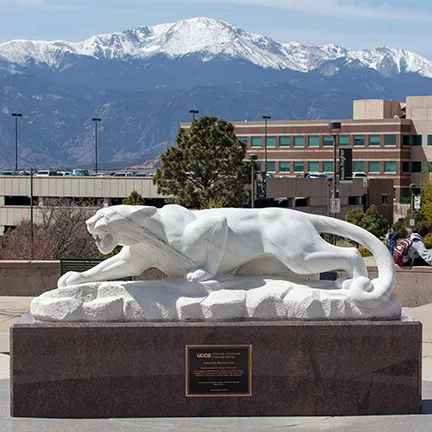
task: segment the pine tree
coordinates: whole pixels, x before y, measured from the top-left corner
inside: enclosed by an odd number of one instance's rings
[[[128,197],[124,199],[122,203],[125,205],[144,205],[145,201],[143,197],[138,192],[134,191],[128,196]]]
[[[248,193],[246,187],[250,180],[250,164],[244,162],[246,151],[246,144],[236,137],[234,125],[223,119],[204,116],[193,122],[190,131],[180,129],[177,138],[177,147],[171,147],[161,157],[162,167],[157,170],[154,181],[158,188],[158,193],[174,196],[177,203],[188,207],[201,208],[208,206],[212,202],[223,202],[225,206],[242,206],[248,202]]]

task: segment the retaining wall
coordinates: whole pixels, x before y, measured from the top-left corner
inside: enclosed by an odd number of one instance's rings
[[[56,288],[58,280],[60,276],[60,261],[0,261],[0,296],[37,296],[45,292]],[[414,307],[432,303],[432,267],[415,267],[411,269],[403,269],[397,268],[396,273],[396,282],[395,291],[401,298],[405,307]],[[156,269],[149,269],[136,279],[141,280],[160,279],[164,278],[164,274]],[[377,267],[369,267],[369,272],[371,277],[377,277]],[[308,278],[316,279],[319,275],[314,275]]]

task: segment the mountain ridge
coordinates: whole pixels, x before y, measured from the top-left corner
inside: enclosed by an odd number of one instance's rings
[[[331,44],[321,45],[299,42],[281,43],[263,35],[247,32],[226,22],[206,17],[199,17],[171,23],[140,27],[119,32],[92,36],[80,42],[16,40],[0,43],[0,60],[14,66],[24,67],[35,64],[55,69],[67,68],[71,57],[90,57],[100,60],[120,60],[124,61],[137,60],[145,61],[161,54],[171,58],[178,58],[194,54],[200,55],[203,62],[207,62],[219,57],[244,60],[264,68],[296,71],[306,73],[316,70],[326,62],[341,59],[347,64],[358,60],[363,67],[376,70],[387,78],[403,73],[414,73],[427,78],[432,78],[432,62],[422,56],[406,50],[383,47],[361,50],[348,50],[340,46]]]

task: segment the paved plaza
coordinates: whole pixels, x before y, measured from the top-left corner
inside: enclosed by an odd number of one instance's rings
[[[137,431],[166,432],[172,431],[197,432],[229,431],[244,432],[286,431],[293,432],[302,431],[369,432],[373,431],[384,432],[430,432],[432,428],[432,305],[404,309],[404,315],[412,316],[423,322],[423,415],[403,416],[347,417],[316,417],[244,418],[144,419],[69,420],[10,418],[9,410],[9,328],[12,323],[29,309],[31,297],[0,297],[0,432],[26,432],[30,431],[59,432],[91,432],[95,431],[112,432],[116,431],[133,432]]]

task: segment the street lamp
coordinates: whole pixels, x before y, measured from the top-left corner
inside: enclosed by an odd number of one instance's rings
[[[333,146],[333,168],[332,191],[332,199],[337,199],[337,182],[336,175],[337,171],[336,166],[336,154],[338,142],[338,137],[341,131],[341,122],[331,122],[328,124],[329,134],[333,136],[334,143]],[[336,217],[336,212],[332,212],[333,217]]]
[[[11,113],[12,117],[15,117],[15,145],[16,149],[15,154],[16,152],[15,159],[15,171],[18,172],[18,117],[22,117],[22,114],[20,113]]]
[[[195,121],[195,117],[198,113],[199,115],[199,110],[195,110],[197,109],[193,110],[193,109],[188,111],[192,114],[193,122]]]
[[[99,118],[92,118],[92,122],[93,120],[95,123],[95,171],[97,174],[98,170],[98,122],[99,122],[103,119]]]
[[[265,167],[264,172],[265,170],[265,177],[264,181],[265,189],[265,196],[267,199],[267,140],[268,142],[267,137],[268,119],[269,121],[272,117],[268,115],[263,115],[262,117],[265,123]]]
[[[258,155],[254,154],[250,154],[248,158],[251,162],[251,208],[254,208],[255,198],[256,193],[255,192],[255,162],[258,158]]]

